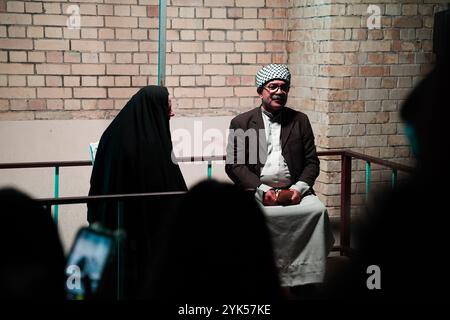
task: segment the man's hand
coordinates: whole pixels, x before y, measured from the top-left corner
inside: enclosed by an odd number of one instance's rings
[[[277,199],[276,195],[275,190],[272,189],[264,193],[264,195],[263,204],[266,206],[272,206],[277,205]]]
[[[289,189],[293,191],[293,196],[292,194],[291,200],[293,205],[300,203],[301,199],[301,197],[300,192],[294,189]]]

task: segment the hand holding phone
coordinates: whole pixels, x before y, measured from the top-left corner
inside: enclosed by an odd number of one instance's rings
[[[85,299],[95,294],[102,278],[103,272],[110,258],[114,251],[115,240],[114,236],[110,233],[91,228],[85,227],[80,229],[68,256],[66,268],[66,289],[69,299]]]

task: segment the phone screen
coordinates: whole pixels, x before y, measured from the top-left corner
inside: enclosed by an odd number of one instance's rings
[[[66,273],[66,288],[69,299],[82,299],[85,297],[88,289],[90,293],[95,293],[101,280],[104,268],[113,249],[114,241],[113,237],[93,230],[89,228],[82,228],[78,233],[67,260]],[[91,288],[86,288],[87,284]]]

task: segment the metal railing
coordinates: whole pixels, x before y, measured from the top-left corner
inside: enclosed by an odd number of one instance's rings
[[[349,150],[329,150],[316,152],[319,157],[336,156],[340,156],[341,165],[340,218],[340,245],[334,247],[334,251],[340,251],[342,255],[350,250],[351,198],[351,184],[352,160],[355,159],[366,161],[366,198],[368,197],[371,183],[371,164],[376,164],[392,169],[391,185],[396,186],[399,171],[412,173],[414,169],[411,167]],[[60,171],[60,167],[89,166],[93,165],[91,161],[87,160],[83,161],[64,161],[42,162],[8,163],[0,164],[0,169],[41,168],[54,167],[54,198],[36,199],[40,204],[50,207],[54,206],[53,215],[56,223],[58,223],[58,205],[65,204],[86,203],[90,201],[96,201],[99,199],[113,199],[117,201],[135,198],[140,198],[148,196],[168,196],[174,193],[168,192],[145,194],[113,195],[102,196],[80,197],[59,197]],[[212,176],[212,161],[225,161],[225,155],[221,156],[199,156],[183,157],[177,158],[177,162],[207,162],[207,176],[209,180]]]

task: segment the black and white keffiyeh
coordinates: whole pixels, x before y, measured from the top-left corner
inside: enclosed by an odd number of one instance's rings
[[[263,85],[272,80],[273,80],[277,79],[284,80],[290,83],[291,78],[291,74],[287,66],[288,65],[280,64],[270,64],[260,69],[256,75],[256,86],[259,87],[263,86]]]

